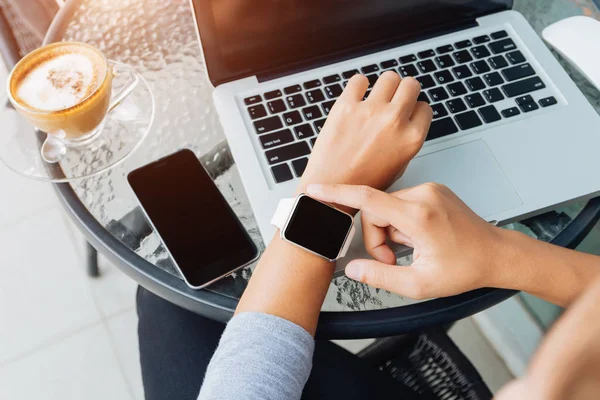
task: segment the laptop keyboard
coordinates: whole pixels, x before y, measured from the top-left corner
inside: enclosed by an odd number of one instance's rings
[[[369,89],[365,96],[365,100],[381,73],[390,70],[397,72],[403,77],[413,76],[421,83],[422,91],[418,100],[428,102],[433,110],[433,121],[426,140],[433,140],[484,125],[557,104],[556,97],[537,98],[534,92],[547,87],[505,30],[487,34],[411,54],[400,55],[396,58],[331,75],[245,98],[244,102],[270,168],[275,182],[280,183],[302,176],[312,149],[331,109],[350,78],[359,73],[366,75],[369,81]],[[494,104],[504,99],[514,99],[513,106],[499,108]]]

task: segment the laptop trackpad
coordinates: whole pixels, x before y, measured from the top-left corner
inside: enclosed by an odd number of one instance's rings
[[[412,161],[403,177],[393,185],[390,191],[411,187],[427,182],[436,182],[446,185],[452,190],[471,208],[479,215],[484,218],[522,205],[522,201],[488,147],[483,140],[475,141],[419,157]]]

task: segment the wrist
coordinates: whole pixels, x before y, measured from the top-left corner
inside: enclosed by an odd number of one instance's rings
[[[524,285],[530,280],[535,279],[529,265],[525,262],[528,258],[532,243],[530,241],[536,241],[521,232],[495,227],[493,227],[495,235],[493,244],[490,248],[494,249],[492,257],[491,270],[489,275],[490,281],[485,286],[508,289],[523,290]]]

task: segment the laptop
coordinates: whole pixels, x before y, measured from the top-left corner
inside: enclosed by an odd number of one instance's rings
[[[390,191],[432,181],[447,185],[480,216],[493,223],[503,224],[538,213],[571,200],[591,197],[600,193],[600,155],[600,118],[522,15],[512,9],[511,0],[191,0],[208,76],[215,88],[213,100],[263,238],[268,242],[276,231],[269,222],[280,199],[292,196],[331,108],[351,76],[358,73],[366,75],[373,86],[382,72],[389,70],[415,77],[422,85],[421,101],[429,102],[435,114],[424,147]],[[360,233],[345,260],[366,256]]]

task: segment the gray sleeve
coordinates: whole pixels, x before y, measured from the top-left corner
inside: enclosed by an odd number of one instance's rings
[[[252,399],[287,400],[300,399],[302,391],[310,373],[314,348],[314,340],[310,334],[301,327],[289,321],[272,315],[260,313],[242,313],[235,316],[228,324],[208,367],[198,399],[202,400],[225,399],[223,400]]]

